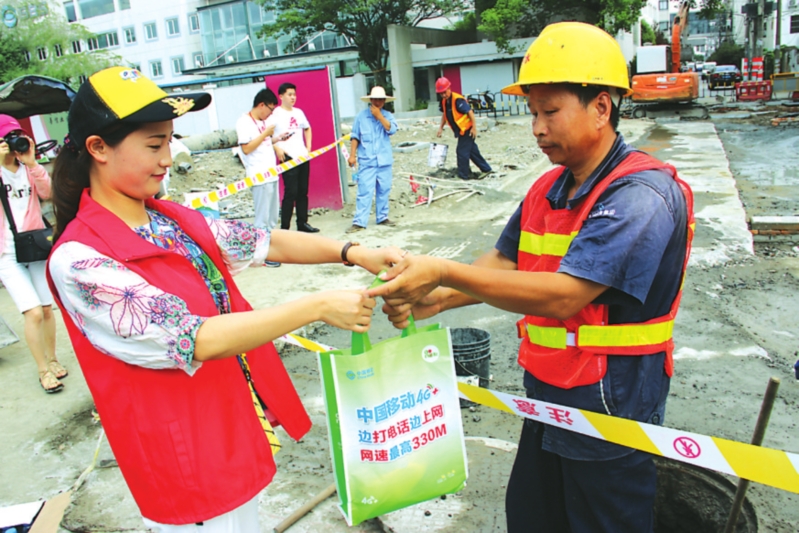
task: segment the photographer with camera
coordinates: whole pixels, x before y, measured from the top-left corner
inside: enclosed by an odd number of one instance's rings
[[[50,198],[51,184],[49,173],[35,160],[35,147],[30,135],[24,131],[17,120],[7,115],[0,115],[0,158],[2,162],[2,194],[6,196],[8,208],[0,210],[0,222],[4,228],[0,236],[0,279],[23,316],[25,338],[38,367],[40,384],[46,393],[54,393],[64,389],[60,379],[67,376],[67,370],[57,361],[55,351],[55,320],[52,308],[53,300],[45,276],[45,260],[30,262],[18,262],[15,240],[6,212],[10,212],[18,233],[45,228],[39,199]]]

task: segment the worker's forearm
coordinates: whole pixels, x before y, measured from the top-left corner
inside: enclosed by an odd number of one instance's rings
[[[194,359],[198,361],[217,359],[233,356],[256,348],[309,323],[320,319],[325,302],[320,292],[288,303],[265,309],[219,315],[208,318],[198,331],[195,342]]]
[[[495,248],[493,248],[474,261],[471,265],[496,270],[505,270],[512,271],[517,270],[517,264],[503,255]],[[440,301],[441,305],[441,311],[448,310],[481,303],[482,301],[472,296],[451,288],[446,287],[442,287],[443,293]]]
[[[352,138],[351,141],[350,154],[357,154],[357,150],[358,144],[359,144],[358,139]]]
[[[310,126],[309,128],[305,129],[304,132],[305,141],[307,150],[310,152],[311,151],[312,143],[312,134]]]
[[[570,318],[608,288],[596,283],[560,273],[509,271],[498,276],[495,269],[486,268],[442,260],[442,274],[441,285],[451,288],[492,306],[511,312],[562,319]],[[455,303],[462,301],[456,298]]]

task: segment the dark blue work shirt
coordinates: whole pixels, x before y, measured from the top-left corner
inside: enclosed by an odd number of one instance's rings
[[[445,110],[443,110],[446,114],[447,120],[456,138],[461,136],[459,128],[455,122],[452,111],[452,105],[449,101]],[[457,98],[455,101],[455,106],[458,112],[462,114],[468,114],[472,109],[465,98]],[[439,103],[439,108],[441,109],[443,105],[443,99]]]
[[[677,183],[665,171],[645,171],[618,179],[601,195],[562,260],[558,271],[610,287],[592,303],[609,305],[609,324],[641,322],[667,314],[679,289],[686,248],[687,209],[684,197]],[[550,386],[525,371],[524,383],[531,398],[655,424],[663,423],[669,380],[664,371],[665,352],[643,356],[608,356],[608,371],[600,383],[568,389]],[[576,460],[606,460],[624,456],[634,450],[550,426],[540,426],[544,433],[543,446],[545,450]],[[589,194],[596,184],[609,174],[634,148],[626,144],[620,133],[608,155],[569,201],[568,192],[575,180],[569,168],[555,181],[546,196],[554,210],[576,208]],[[521,204],[505,227],[495,247],[503,255],[517,263],[522,211]]]

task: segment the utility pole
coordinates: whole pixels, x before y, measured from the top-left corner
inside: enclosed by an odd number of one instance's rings
[[[776,0],[776,25],[775,38],[774,61],[774,74],[779,74],[781,71],[781,20],[782,9],[781,11],[782,0]]]

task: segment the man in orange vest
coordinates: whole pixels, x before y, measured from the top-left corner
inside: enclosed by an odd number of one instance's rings
[[[556,166],[535,181],[492,250],[470,265],[426,256],[407,256],[383,277],[390,282],[368,292],[385,298],[384,310],[396,326],[404,327],[412,310],[415,319],[427,318],[445,310],[481,302],[526,316],[517,324],[521,341],[518,362],[524,369],[524,384],[530,399],[661,425],[672,372],[673,329],[693,233],[693,202],[690,188],[678,178],[675,169],[628,145],[617,131],[620,97],[631,94],[624,57],[613,37],[596,27],[574,21],[548,25],[529,48],[520,68],[519,80],[502,92],[526,97],[533,117],[532,132],[540,148]],[[548,424],[525,419],[506,497],[508,532],[644,533],[653,531],[656,471],[650,454],[569,431],[569,409],[552,412],[542,409]]]
[[[470,159],[476,165],[484,175],[492,170],[489,164],[482,156],[476,143],[477,129],[474,113],[465,98],[461,95],[451,90],[451,82],[445,77],[441,77],[436,82],[436,91],[441,97],[441,103],[442,117],[440,126],[437,132],[437,137],[441,137],[444,126],[448,122],[457,140],[457,148],[456,152],[457,158],[458,176],[463,180],[473,179],[470,170]]]

